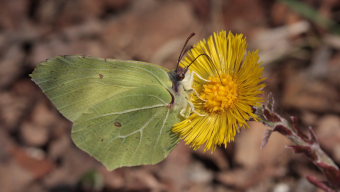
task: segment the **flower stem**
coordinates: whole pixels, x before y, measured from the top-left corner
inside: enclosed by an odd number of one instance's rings
[[[340,189],[340,171],[338,166],[334,162],[323,150],[320,146],[315,134],[314,130],[310,127],[308,129],[308,135],[306,135],[298,124],[296,117],[290,117],[290,121],[280,115],[274,111],[274,100],[271,98],[268,103],[264,104],[262,108],[258,108],[256,112],[259,116],[262,122],[271,128],[267,131],[263,141],[262,148],[267,144],[270,137],[271,133],[275,131],[287,137],[293,144],[293,145],[288,146],[293,149],[295,153],[300,153],[304,155],[310,159],[322,172],[326,179],[326,181],[321,181],[312,176],[308,176],[307,179],[312,183],[318,187],[326,191],[330,192],[335,191]]]

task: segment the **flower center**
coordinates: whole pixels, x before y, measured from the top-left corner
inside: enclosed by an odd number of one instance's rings
[[[209,82],[204,85],[203,84],[203,89],[200,95],[201,98],[205,100],[205,102],[204,106],[206,111],[211,113],[216,112],[216,113],[223,112],[227,110],[234,105],[237,99],[238,93],[237,91],[238,89],[237,83],[233,80],[231,76],[226,74],[222,74],[221,76],[217,76],[211,77],[209,78],[210,82]]]

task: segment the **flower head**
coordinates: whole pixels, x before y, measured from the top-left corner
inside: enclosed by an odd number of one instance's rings
[[[191,112],[189,117],[174,126],[173,131],[177,133],[189,144],[195,149],[204,145],[206,150],[215,150],[216,146],[224,145],[226,147],[228,143],[234,140],[236,134],[241,127],[248,127],[247,121],[252,119],[256,120],[259,118],[254,114],[253,107],[260,106],[263,100],[261,96],[264,88],[263,67],[260,67],[258,51],[247,51],[247,45],[245,37],[241,34],[234,35],[230,32],[222,31],[208,38],[208,40],[202,40],[189,51],[186,57],[181,61],[180,66],[185,67],[190,65],[190,72],[194,77],[192,88],[189,95],[189,102],[191,105]]]

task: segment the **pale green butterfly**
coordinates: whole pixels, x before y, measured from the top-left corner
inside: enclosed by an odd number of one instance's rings
[[[31,75],[32,79],[43,91],[62,114],[73,122],[72,133],[72,138],[75,144],[101,162],[110,170],[125,166],[132,166],[157,163],[163,160],[169,154],[179,141],[179,137],[171,131],[173,125],[181,120],[181,114],[188,106],[186,87],[190,87],[193,78],[188,72],[188,67],[184,69],[177,66],[176,70],[172,72],[160,66],[143,62],[106,59],[78,56],[60,56],[48,60],[39,64]],[[178,63],[184,54],[183,47]],[[192,33],[185,43],[184,47],[193,35]]]

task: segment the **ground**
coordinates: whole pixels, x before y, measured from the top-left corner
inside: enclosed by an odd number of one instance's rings
[[[340,2],[336,0],[304,0],[300,1],[290,0],[273,1],[269,0],[187,0],[75,0],[71,1],[63,0],[2,0],[0,10],[0,179],[1,192],[80,191],[150,191],[235,192],[248,191],[257,192],[320,191],[306,180],[305,176],[312,175],[322,178],[322,174],[305,156],[295,154],[286,146],[291,144],[288,139],[275,132],[264,149],[260,148],[264,133],[268,128],[257,122],[252,122],[250,128],[243,129],[232,144],[227,149],[221,148],[214,152],[194,151],[181,142],[167,159],[156,165],[122,168],[109,172],[98,162],[75,146],[70,139],[71,123],[60,114],[41,91],[30,79],[29,75],[38,63],[57,55],[79,55],[147,61],[173,69],[182,46],[187,36],[193,32],[197,33],[191,44],[221,29],[244,33],[250,44],[249,49],[259,49],[267,78],[266,92],[274,95],[278,112],[287,117],[293,115],[298,117],[302,127],[312,126],[323,149],[339,166],[340,162],[340,44],[339,28],[340,18]],[[305,9],[306,5],[314,10]]]

